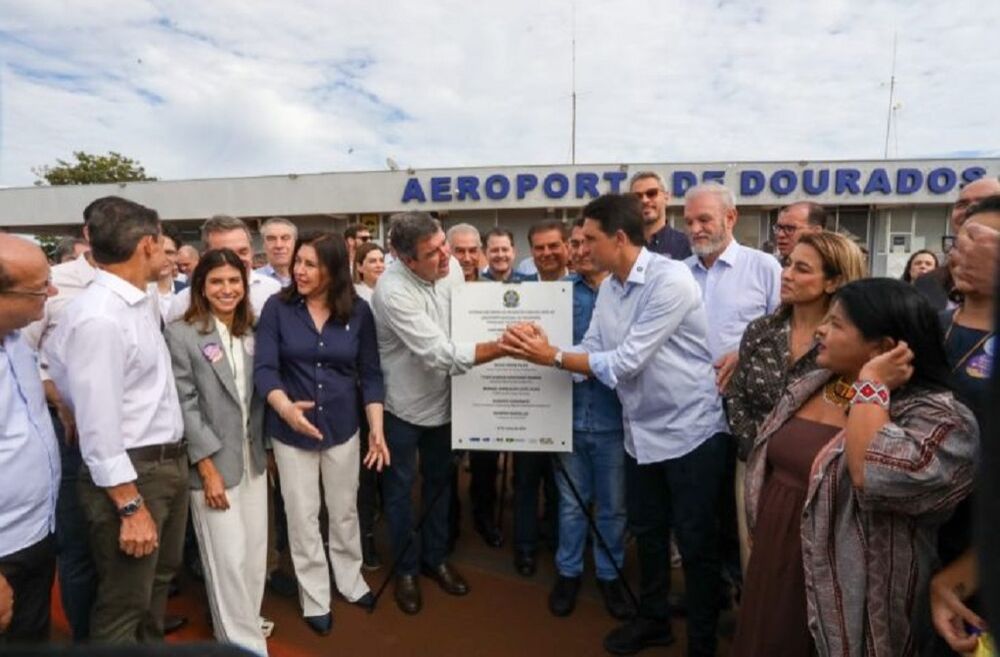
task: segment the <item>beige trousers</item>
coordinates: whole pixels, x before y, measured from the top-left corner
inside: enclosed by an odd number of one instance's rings
[[[354,602],[370,590],[361,573],[362,558],[359,525],[356,502],[359,478],[359,437],[356,433],[346,442],[324,450],[312,451],[289,446],[274,440],[273,449],[279,473],[287,518],[291,556],[300,592],[300,602],[305,616],[325,615],[330,609],[331,593],[327,562],[319,522],[321,482],[329,520],[328,542],[330,563],[338,589],[347,600]]]

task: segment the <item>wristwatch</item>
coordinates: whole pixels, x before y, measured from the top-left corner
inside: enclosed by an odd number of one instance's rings
[[[558,369],[563,369],[563,353],[561,350],[556,352],[554,356],[554,361],[553,366]]]
[[[144,501],[142,495],[137,495],[135,498],[127,502],[122,506],[118,508],[118,513],[119,517],[124,518],[131,516],[138,512],[142,506]]]

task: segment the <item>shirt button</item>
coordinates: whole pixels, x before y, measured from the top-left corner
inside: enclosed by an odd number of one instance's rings
[[[318,389],[322,389],[323,388],[323,384],[319,383],[321,384],[318,384]]]
[[[316,367],[322,367],[322,364],[319,362],[317,362],[316,365]]]
[[[318,410],[321,411],[323,410],[323,407],[322,406],[318,406]]]
[[[324,344],[321,340],[319,343],[320,348],[321,347],[325,346],[324,345]]]

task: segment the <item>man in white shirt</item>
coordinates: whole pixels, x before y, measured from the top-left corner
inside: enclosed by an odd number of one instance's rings
[[[215,215],[204,223],[201,229],[202,242],[208,250],[226,248],[233,250],[246,265],[249,278],[249,297],[255,316],[259,316],[267,299],[281,289],[281,283],[253,269],[253,250],[251,233],[247,226],[240,218],[224,215]],[[190,288],[186,288],[175,295],[167,315],[164,319],[165,323],[170,323],[182,317],[190,304]]]
[[[62,477],[57,508],[56,538],[61,601],[75,642],[89,639],[90,617],[97,588],[97,576],[90,550],[87,523],[79,501],[77,481],[82,464],[73,415],[49,376],[45,353],[46,341],[65,317],[66,307],[93,283],[98,271],[87,246],[88,250],[74,260],[53,266],[50,275],[57,292],[45,305],[41,319],[33,322],[21,331],[24,342],[39,353],[40,372],[61,455]],[[85,240],[89,240],[89,221],[105,204],[123,201],[120,197],[110,196],[96,199],[84,209],[82,233]],[[151,283],[147,289],[151,301],[147,306],[152,321],[159,326],[160,316],[156,283]],[[181,617],[167,618],[167,627],[175,627],[187,621]]]
[[[393,460],[384,478],[384,503],[394,553],[400,553],[394,599],[404,613],[417,614],[423,606],[416,575],[421,571],[436,581],[447,594],[462,595],[468,592],[467,582],[446,562],[449,512],[454,464],[451,457],[450,407],[450,378],[468,371],[472,366],[499,358],[504,354],[496,343],[456,343],[451,340],[451,294],[462,273],[452,273],[450,252],[439,222],[426,213],[416,212],[393,216],[393,244],[399,257],[378,280],[372,304],[377,326],[380,357],[386,385],[385,430]],[[425,519],[418,538],[409,541],[414,527],[411,498],[416,476],[418,451],[423,482],[422,497]]]
[[[166,262],[158,215],[152,210],[123,198],[106,201],[92,215],[88,226],[93,258],[99,268],[92,284],[69,305],[45,347],[51,376],[76,419],[78,439],[85,466],[78,482],[81,504],[89,524],[91,549],[98,575],[98,590],[92,613],[90,639],[95,642],[130,643],[162,639],[168,585],[180,564],[188,504],[188,461],[182,440],[183,424],[169,356],[158,325],[149,309],[148,284],[155,281]]]
[[[0,617],[0,647],[7,643],[43,643],[49,640],[51,593],[55,570],[55,542],[56,508],[60,477],[59,449],[46,405],[35,354],[18,330],[41,317],[46,300],[56,292],[50,281],[48,263],[42,250],[27,240],[0,233],[0,584],[10,586],[13,610],[9,626],[4,628]]]

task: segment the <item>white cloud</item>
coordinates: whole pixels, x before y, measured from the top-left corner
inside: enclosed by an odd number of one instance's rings
[[[77,3],[0,0],[0,185],[30,184],[30,168],[79,151],[117,150],[139,160],[162,179],[382,168],[387,156],[414,167],[566,162],[570,153],[571,2],[345,2],[131,2]],[[1000,95],[992,81],[1000,59],[1000,42],[992,33],[1000,20],[999,3],[871,0],[829,0],[821,3],[576,0],[578,120],[578,162],[850,158],[880,157],[884,136],[893,33],[898,33],[896,133],[889,154],[912,157],[1000,151],[995,115]]]

